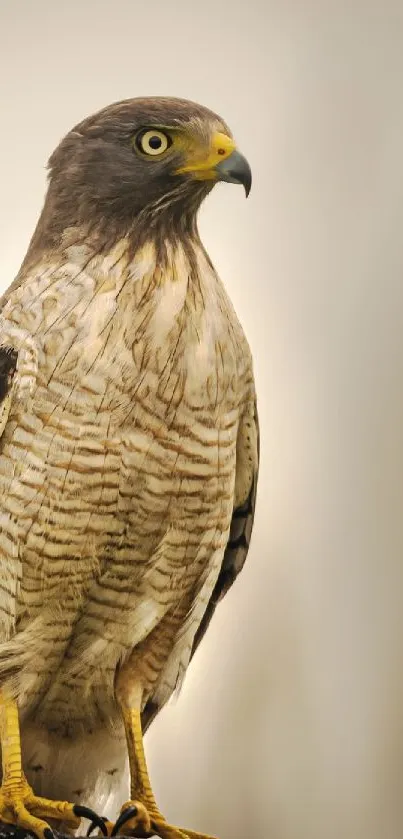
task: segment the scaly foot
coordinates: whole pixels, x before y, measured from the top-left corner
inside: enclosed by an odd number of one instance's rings
[[[80,805],[76,805],[61,801],[55,801],[36,796],[24,776],[17,782],[9,783],[5,781],[0,789],[0,820],[25,829],[35,834],[40,839],[53,839],[53,832],[46,820],[50,819],[64,822],[68,828],[75,830],[79,827],[82,817],[88,818],[101,829],[103,835],[107,835],[104,821],[88,808]]]
[[[131,777],[130,801],[123,805],[119,817],[111,830],[108,823],[108,835],[112,837],[122,834],[130,835],[142,839],[150,839],[155,836],[165,839],[213,839],[215,838],[195,831],[170,825],[158,809],[151,786],[145,758],[141,725],[141,709],[143,702],[143,696],[142,685],[131,671],[130,660],[127,669],[122,668],[118,676],[116,690],[116,696],[121,708],[126,735]]]
[[[146,806],[141,802],[137,800],[125,803],[115,824],[110,832],[110,836],[114,836],[122,834],[148,839],[154,836],[160,837],[160,839],[214,839],[214,837],[193,831],[186,828],[179,828],[168,823],[156,807],[150,806]]]
[[[16,701],[0,688],[0,741],[2,757],[2,784],[0,788],[0,820],[29,831],[41,839],[53,839],[53,831],[45,819],[49,819],[66,824],[67,829],[77,829],[83,816],[99,826],[103,834],[108,835],[103,820],[91,810],[83,806],[61,801],[54,801],[36,796],[25,777],[22,766],[21,748],[18,709]]]

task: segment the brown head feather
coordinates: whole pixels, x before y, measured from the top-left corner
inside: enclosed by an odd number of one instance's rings
[[[131,140],[140,128],[148,126],[167,126],[186,129],[206,144],[213,131],[223,131],[230,135],[229,129],[217,115],[202,106],[185,99],[163,98],[136,98],[112,104],[82,121],[67,134],[49,159],[49,186],[43,210],[29,248],[26,260],[31,263],[38,252],[59,247],[64,230],[75,227],[93,239],[97,251],[108,250],[122,236],[132,238],[133,250],[151,235],[162,242],[167,237],[191,235],[196,232],[196,214],[201,202],[213,186],[213,181],[202,182],[174,174],[181,159],[172,154],[160,160],[153,160],[152,166],[135,154]]]

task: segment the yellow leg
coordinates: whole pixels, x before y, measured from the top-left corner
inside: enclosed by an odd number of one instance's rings
[[[32,832],[41,839],[52,839],[53,835],[52,831],[45,819],[50,819],[65,822],[68,828],[75,829],[79,827],[82,815],[91,818],[95,817],[96,823],[101,827],[101,820],[91,811],[84,807],[61,801],[54,801],[36,796],[26,780],[22,767],[20,732],[17,703],[0,689],[0,739],[2,755],[2,783],[0,789],[0,821],[16,825]]]
[[[156,803],[149,778],[144,751],[141,721],[140,707],[129,707],[120,701],[127,742],[131,780],[131,800],[123,805],[120,815],[114,827],[114,833],[126,833],[132,836],[145,837],[157,836],[163,839],[213,839],[213,837],[183,828],[179,828],[169,824],[161,814]]]

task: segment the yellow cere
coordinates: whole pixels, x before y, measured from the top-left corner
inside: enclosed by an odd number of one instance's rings
[[[187,160],[186,164],[177,170],[177,174],[186,173],[193,174],[195,178],[200,180],[215,179],[217,175],[215,168],[221,161],[226,159],[236,148],[234,141],[224,133],[218,132],[213,135],[208,155],[205,154],[205,149],[202,157],[200,157],[201,148],[187,154]]]

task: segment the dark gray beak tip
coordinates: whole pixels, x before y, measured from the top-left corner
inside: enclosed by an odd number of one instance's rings
[[[248,162],[244,156],[235,150],[224,160],[217,165],[216,168],[218,179],[225,182],[240,184],[244,186],[246,198],[250,194],[252,183],[252,173]]]
[[[252,177],[251,175],[249,179],[246,183],[244,182],[243,186],[244,184],[245,195],[247,199],[249,195],[251,190],[252,182]]]

